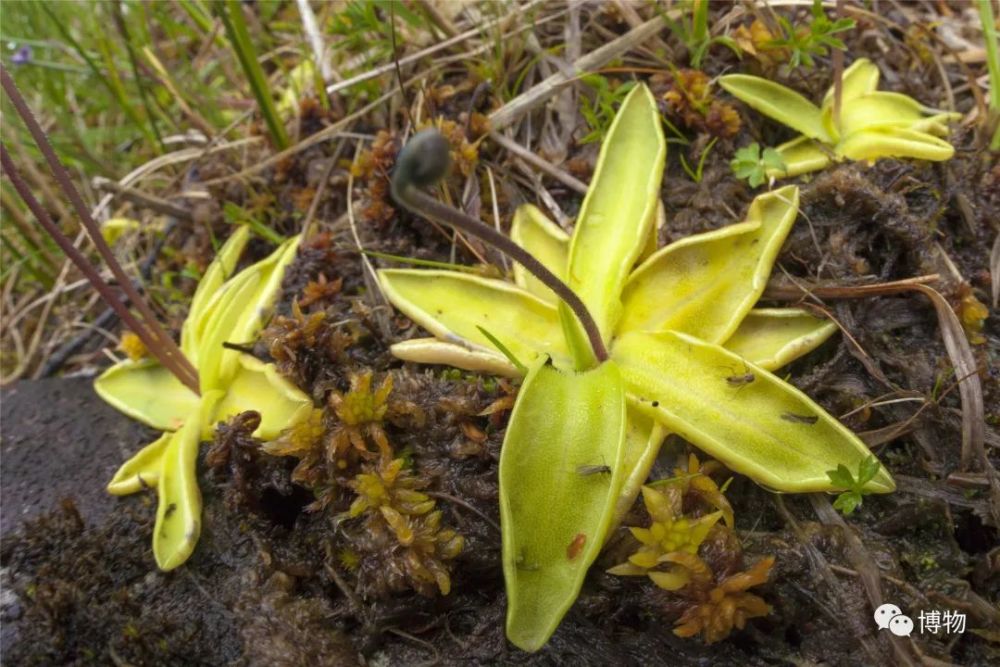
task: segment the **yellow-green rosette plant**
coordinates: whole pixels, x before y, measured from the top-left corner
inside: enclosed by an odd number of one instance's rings
[[[781,246],[797,214],[798,190],[793,185],[755,198],[743,222],[654,249],[666,146],[654,98],[643,84],[626,97],[608,133],[572,235],[568,235],[530,204],[517,209],[509,238],[447,207],[420,191],[446,171],[447,144],[422,132],[401,152],[393,178],[393,195],[403,206],[483,238],[519,261],[511,282],[444,270],[388,269],[378,272],[383,292],[395,306],[434,336],[396,343],[391,352],[402,359],[524,378],[505,435],[499,467],[504,572],[508,597],[507,636],[521,649],[536,650],[543,646],[577,596],[584,577],[610,530],[633,504],[667,432],[677,433],[733,470],[779,492],[836,491],[826,472],[842,464],[855,467],[870,454],[866,445],[811,399],[771,372],[817,346],[835,330],[833,325],[796,309],[754,309]],[[866,488],[869,493],[887,493],[895,486],[883,467]],[[611,473],[584,474],[595,466],[607,466]]]
[[[879,71],[874,62],[861,58],[843,72],[839,124],[834,119],[834,89],[830,87],[819,107],[795,91],[769,80],[751,75],[735,74],[721,77],[719,82],[724,89],[759,112],[803,134],[775,148],[785,163],[785,170],[769,168],[766,175],[773,178],[790,177],[822,169],[834,162],[846,159],[872,161],[888,157],[943,161],[954,155],[954,147],[942,138],[949,134],[947,123],[960,117],[958,113],[938,112],[903,94],[877,90]]]
[[[279,289],[285,269],[295,256],[300,237],[288,240],[266,258],[230,277],[249,238],[249,229],[241,226],[225,243],[199,283],[181,334],[181,351],[198,370],[200,395],[196,394],[156,361],[123,361],[110,368],[94,381],[97,393],[118,410],[164,433],[122,465],[107,488],[114,495],[124,495],[155,487],[159,499],[153,538],[153,553],[161,570],[172,570],[187,560],[197,544],[201,526],[201,496],[197,485],[196,466],[199,442],[211,438],[214,424],[240,412],[253,409],[263,416],[254,436],[269,440],[307,416],[312,408],[311,399],[278,374],[274,364],[266,364],[248,354],[224,347],[223,342],[247,342],[256,336]]]

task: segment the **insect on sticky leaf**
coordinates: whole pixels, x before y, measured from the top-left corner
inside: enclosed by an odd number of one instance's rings
[[[730,374],[725,377],[727,384],[731,387],[738,389],[752,383],[756,379],[756,375],[752,372],[744,360],[742,374],[730,367],[726,369]]]
[[[799,423],[812,425],[817,423],[818,417],[814,415],[800,415],[788,412],[786,412],[781,414],[781,419],[794,423]]]
[[[740,387],[752,383],[755,379],[755,375],[749,372],[744,374],[727,376],[726,380],[729,385],[733,387]]]
[[[578,533],[573,539],[567,548],[567,557],[569,560],[573,560],[578,556],[586,542],[586,534],[582,533]]]

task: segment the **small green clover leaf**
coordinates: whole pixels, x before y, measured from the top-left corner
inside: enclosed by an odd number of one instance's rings
[[[863,495],[867,493],[865,486],[878,474],[881,464],[875,456],[871,455],[860,462],[858,466],[858,475],[855,479],[848,468],[842,464],[838,464],[837,468],[826,473],[833,485],[846,490],[837,497],[833,504],[834,508],[846,516],[851,514],[862,504]]]
[[[504,571],[508,595],[508,639],[527,651],[543,646],[577,595],[581,578],[611,530],[632,506],[668,432],[676,433],[739,473],[780,492],[834,491],[825,471],[841,462],[852,464],[871,454],[862,441],[820,406],[771,371],[815,348],[833,333],[836,326],[796,309],[754,309],[798,211],[799,189],[790,185],[755,198],[742,222],[680,240],[657,250],[655,242],[663,217],[659,198],[667,148],[654,97],[641,83],[630,91],[608,130],[589,189],[571,236],[529,204],[516,211],[509,236],[583,302],[607,350],[602,355],[582,332],[581,321],[544,283],[515,268],[513,282],[442,270],[382,269],[378,277],[387,300],[434,336],[398,342],[390,348],[395,357],[420,363],[441,363],[469,370],[525,377],[509,357],[530,368],[508,423],[499,466]],[[883,469],[865,484],[868,492],[887,493],[895,489],[891,476]],[[579,467],[603,459],[612,475],[579,475]],[[734,387],[732,375],[752,378]]]
[[[776,147],[785,164],[783,168],[767,166],[766,172],[769,177],[790,177],[824,168],[833,162],[846,159],[872,161],[889,157],[944,161],[953,157],[954,147],[942,138],[948,135],[947,123],[960,117],[958,113],[938,112],[903,94],[878,91],[879,70],[871,61],[861,58],[843,72],[839,123],[834,119],[834,89],[830,87],[819,107],[793,90],[772,81],[751,75],[735,74],[721,77],[720,86],[756,110],[799,132],[802,136]],[[746,154],[746,162],[753,156]]]
[[[199,371],[200,397],[183,385],[159,363],[146,360],[121,362],[106,370],[95,382],[95,390],[106,402],[131,417],[165,433],[143,448],[121,466],[107,487],[112,495],[127,495],[148,488],[157,488],[158,506],[152,547],[158,567],[166,571],[178,567],[190,557],[200,536],[201,498],[197,484],[196,465],[199,442],[210,437],[214,423],[250,409],[263,415],[255,435],[269,440],[307,416],[312,408],[311,399],[278,374],[274,364],[266,364],[249,355],[222,347],[225,340],[250,340],[263,324],[263,317],[278,292],[285,268],[295,257],[299,236],[285,242],[270,256],[229,278],[249,237],[249,229],[243,225],[225,243],[199,283],[182,329],[181,350]]]
[[[768,170],[785,171],[785,164],[781,155],[776,149],[769,147],[765,148],[762,155],[760,146],[755,142],[736,151],[735,156],[730,165],[737,178],[747,180],[750,186],[755,188],[766,182]]]

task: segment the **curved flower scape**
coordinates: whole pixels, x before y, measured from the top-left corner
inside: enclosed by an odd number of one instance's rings
[[[222,347],[225,341],[247,342],[256,335],[280,287],[285,268],[294,258],[300,237],[287,240],[268,257],[229,278],[249,237],[249,229],[241,226],[224,245],[200,281],[182,330],[181,350],[199,372],[200,396],[196,395],[156,361],[124,361],[111,367],[95,380],[95,390],[106,401],[125,414],[165,433],[122,465],[108,486],[110,494],[127,495],[154,486],[158,492],[158,506],[153,538],[153,553],[160,570],[172,570],[187,560],[197,544],[201,526],[201,496],[197,485],[196,466],[199,442],[212,438],[213,425],[245,410],[255,410],[263,415],[254,436],[269,440],[310,415],[313,401],[278,373],[273,364],[265,364],[250,355]]]
[[[607,534],[633,503],[667,432],[674,431],[730,468],[768,487],[785,492],[834,491],[826,472],[843,463],[852,469],[870,453],[864,443],[809,398],[770,372],[821,344],[836,328],[798,309],[753,309],[798,210],[798,189],[792,185],[756,198],[743,222],[655,249],[660,190],[666,147],[654,98],[643,84],[627,96],[610,129],[571,238],[532,205],[517,209],[510,236],[566,282],[585,302],[610,349],[610,361],[597,365],[572,313],[532,276],[516,266],[513,283],[443,270],[386,269],[378,272],[383,292],[396,307],[435,336],[394,344],[391,352],[403,359],[518,377],[521,364],[529,368],[513,410],[502,450],[499,475],[504,567],[508,598],[507,635],[514,644],[528,651],[543,646],[573,601]],[[876,494],[893,491],[893,482],[883,466],[865,490]],[[609,466],[611,474],[581,474],[581,466]]]
[[[941,138],[949,135],[946,123],[962,116],[957,113],[937,112],[902,94],[876,90],[880,71],[870,60],[857,59],[843,74],[840,122],[838,127],[833,119],[834,87],[828,90],[820,108],[793,90],[763,78],[738,74],[720,77],[720,86],[756,110],[803,134],[775,148],[785,161],[785,170],[769,169],[767,175],[774,178],[789,177],[826,168],[831,162],[845,159],[873,161],[880,158],[904,157],[935,161],[949,160],[955,149]]]

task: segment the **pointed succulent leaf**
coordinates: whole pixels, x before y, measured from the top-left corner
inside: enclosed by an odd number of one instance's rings
[[[745,222],[683,239],[660,250],[636,270],[630,278],[623,293],[624,313],[619,325],[619,334],[629,331],[678,330],[714,343],[722,342],[730,336],[761,295],[775,259],[798,211],[798,187],[788,186],[757,197],[751,204]]]
[[[247,343],[255,337],[280,288],[286,266],[294,259],[301,236],[296,236],[280,245],[271,255],[240,272],[223,286],[225,292],[219,301],[210,305],[211,312],[199,350],[201,384],[203,392],[225,387],[237,371],[239,351],[224,348],[223,342]]]
[[[500,354],[478,327],[482,327],[502,343],[523,363],[530,366],[540,354],[547,354],[564,362],[568,359],[556,310],[552,305],[510,283],[450,271],[402,269],[379,270],[379,279],[386,297],[402,312],[443,341],[464,340],[473,350]]]
[[[899,127],[878,127],[859,131],[844,139],[836,148],[839,154],[853,160],[873,160],[886,157],[913,158],[931,161],[942,161],[950,159],[954,154],[954,147],[948,142],[929,134]]]
[[[226,381],[222,376],[224,355],[227,351],[223,346],[224,342],[247,342],[234,337],[234,333],[245,314],[246,305],[252,300],[261,283],[260,272],[250,267],[235,276],[223,286],[224,291],[219,299],[210,305],[211,314],[199,343],[198,358],[199,381],[202,394],[219,389],[224,389]]]
[[[868,59],[860,58],[842,72],[842,82],[841,103],[843,105],[858,97],[876,91],[879,80],[880,73],[877,66]],[[827,108],[832,106],[834,99],[834,86],[831,86],[826,93],[821,106],[825,112]]]
[[[631,509],[655,462],[663,441],[667,434],[666,430],[657,422],[630,406],[627,410],[627,426],[625,450],[622,465],[624,471],[622,488],[617,499],[612,527],[617,526]]]
[[[774,371],[816,348],[838,330],[834,322],[816,317],[803,309],[780,308],[752,309],[732,336],[725,341],[724,348],[768,371]]]
[[[949,133],[949,129],[947,124],[956,120],[961,117],[961,114],[950,112],[941,112],[921,119],[909,125],[906,129],[916,132],[927,133],[939,137],[946,137]]]
[[[102,373],[94,382],[94,389],[102,399],[123,413],[158,430],[173,431],[179,429],[186,419],[194,412],[199,400],[198,396],[176,378],[172,373],[155,361],[149,359],[136,361],[127,360],[114,365]]]
[[[924,119],[926,114],[923,105],[911,97],[898,93],[882,91],[876,91],[857,98],[842,106],[840,120],[840,136],[847,137],[861,130],[873,127],[888,126],[908,127]],[[823,118],[832,126],[832,108]]]
[[[626,388],[636,407],[730,468],[776,491],[793,492],[834,491],[826,472],[842,464],[853,470],[871,453],[861,440],[799,390],[725,349],[681,333],[669,331],[656,333],[632,332],[616,340],[611,359],[620,366]],[[865,488],[872,493],[887,493],[896,488],[885,467]],[[734,388],[725,377],[748,366],[756,378],[751,382]]]
[[[555,275],[564,280],[569,250],[570,236],[548,218],[536,207],[526,203],[516,210],[512,223],[510,233],[511,239],[530,253]],[[519,264],[514,263],[514,283],[547,302],[554,304],[558,301],[553,292]]]
[[[769,178],[780,178],[791,177],[823,169],[833,161],[833,154],[832,149],[817,141],[804,136],[799,137],[780,145],[776,149],[785,164],[784,169],[769,168],[765,171]]]
[[[204,327],[205,314],[210,301],[232,274],[242,252],[251,236],[248,226],[240,225],[222,246],[200,280],[192,299],[188,315],[182,328],[181,337],[181,349],[190,362],[197,367],[198,363],[197,357],[199,337]]]
[[[284,430],[294,426],[310,415],[313,407],[312,399],[279,374],[274,364],[265,363],[248,354],[241,354],[238,359],[239,367],[218,407],[212,422],[223,421],[236,414],[251,409],[261,414],[261,423],[253,435],[264,440],[273,440]],[[202,436],[207,439],[212,435],[203,431]],[[212,423],[202,425],[212,428]]]
[[[165,432],[158,439],[141,449],[120,467],[107,487],[107,491],[113,495],[127,495],[149,488],[156,488],[158,484],[163,461],[163,456],[169,443],[174,436],[173,432]],[[197,420],[198,413],[194,410],[189,418]]]
[[[201,424],[209,420],[223,391],[211,391],[203,394],[197,417],[187,420],[182,428],[171,435],[162,457],[161,472],[157,487],[158,503],[153,540],[153,553],[158,566],[163,571],[172,570],[186,561],[193,551],[200,535],[202,502],[197,482],[196,465],[201,433]]]
[[[750,75],[734,74],[721,77],[719,83],[725,90],[761,113],[811,138],[830,144],[832,140],[824,126],[820,108],[795,91],[769,80]]]
[[[400,342],[391,346],[390,350],[394,356],[405,361],[426,364],[440,364],[475,372],[481,372],[510,377],[521,377],[521,373],[499,352],[471,349],[460,344],[442,341],[435,338],[420,338]]]
[[[522,650],[535,651],[544,645],[578,595],[585,574],[600,551],[612,518],[623,476],[622,463],[626,432],[625,399],[619,371],[613,363],[608,362],[583,373],[563,372],[546,363],[536,363],[524,381],[509,422],[499,464],[500,505],[503,546],[503,565],[508,600],[507,637]],[[611,474],[582,475],[577,468],[592,464],[611,466]]]
[[[620,292],[628,276],[646,244],[657,213],[658,197],[666,154],[666,145],[655,100],[646,85],[638,85],[627,96],[617,114],[603,143],[591,184],[580,211],[572,237],[566,275],[568,284],[580,297],[594,318],[603,337],[607,340],[621,312]],[[580,328],[574,316],[565,308],[561,311],[568,327]],[[577,365],[587,366],[589,359],[576,357]]]

